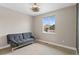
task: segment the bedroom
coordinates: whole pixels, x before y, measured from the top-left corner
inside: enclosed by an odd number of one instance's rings
[[[0,54],[2,55],[7,54],[16,55],[20,54],[18,55],[36,55],[34,54],[39,55],[75,55],[76,53],[76,3],[0,3],[0,52],[1,50]],[[28,45],[18,49],[18,48],[14,50],[11,49],[11,44],[8,44],[7,41],[7,36],[8,34],[12,34],[14,35],[23,33],[27,33],[29,32],[33,33],[32,34],[35,38],[36,42],[32,44]],[[37,7],[37,9],[33,10],[32,7],[34,8]],[[35,13],[35,10],[39,10],[37,11]]]

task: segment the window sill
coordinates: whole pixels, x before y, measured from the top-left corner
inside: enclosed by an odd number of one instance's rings
[[[47,32],[43,32],[41,33],[48,34],[57,34],[55,33]]]

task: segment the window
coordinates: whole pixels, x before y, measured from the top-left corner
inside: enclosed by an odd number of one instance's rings
[[[42,21],[43,27],[42,25],[42,29],[43,33],[55,33],[55,23],[56,19],[55,16],[50,16],[48,17],[44,17]]]

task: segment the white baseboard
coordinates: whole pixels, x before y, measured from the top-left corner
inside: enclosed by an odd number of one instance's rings
[[[76,48],[71,47],[59,44],[55,43],[42,40],[38,40],[38,41],[46,43],[57,46],[65,48],[76,51]]]
[[[2,46],[1,45],[0,49],[4,49],[5,48],[10,47],[9,43],[8,45]]]

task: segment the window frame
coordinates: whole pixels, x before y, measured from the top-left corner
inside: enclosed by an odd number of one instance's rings
[[[50,15],[52,16],[48,16],[42,17],[42,22],[41,20],[42,24],[42,33],[47,34],[56,34],[56,16],[54,15]],[[55,32],[44,32],[43,23],[43,18],[46,18],[51,17],[54,16],[55,18]]]

